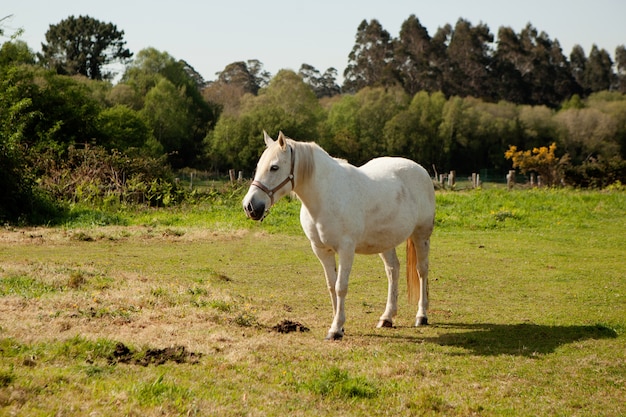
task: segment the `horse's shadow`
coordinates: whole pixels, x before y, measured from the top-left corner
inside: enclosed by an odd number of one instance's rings
[[[561,346],[581,341],[614,338],[618,336],[616,331],[608,327],[601,325],[573,326],[557,326],[530,324],[474,324],[449,323],[432,326],[438,329],[447,329],[451,330],[432,337],[410,336],[411,340],[465,349],[466,352],[458,352],[453,354],[470,354],[487,356],[504,355],[511,355],[532,357],[552,353]],[[380,336],[385,337],[381,332]]]

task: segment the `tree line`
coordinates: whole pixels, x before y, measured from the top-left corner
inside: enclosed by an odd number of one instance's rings
[[[231,63],[212,81],[207,81],[187,62],[151,47],[131,54],[118,27],[87,16],[70,17],[50,27],[40,54],[35,54],[16,34],[0,46],[0,184],[5,191],[0,198],[0,220],[32,219],[39,210],[42,218],[58,201],[126,201],[165,205],[186,197],[176,185],[171,171],[185,167],[222,172],[234,167],[250,175],[263,146],[260,134],[264,129],[274,134],[281,130],[295,139],[317,141],[332,154],[358,165],[378,155],[402,155],[416,160],[431,170],[469,172],[487,168],[503,173],[511,166],[503,154],[511,144],[522,150],[555,143],[573,184],[603,185],[589,180],[600,171],[613,173],[608,177],[625,181],[623,161],[626,157],[626,97],[624,92],[624,47],[616,51],[617,73],[608,53],[595,47],[587,58],[578,46],[568,62],[559,52],[558,42],[528,25],[520,34],[501,27],[496,48],[488,28],[460,19],[454,28],[447,24],[431,38],[414,15],[404,22],[398,39],[392,39],[376,20],[364,21],[357,30],[355,45],[350,53],[342,87],[337,82],[337,69],[330,68],[322,72],[304,63],[298,72],[283,70],[272,76],[258,59]],[[114,85],[110,63],[124,63],[124,72]]]
[[[545,105],[557,109],[563,101],[575,95],[586,97],[595,92],[608,90],[626,93],[626,48],[623,44],[615,49],[615,63],[608,52],[594,44],[588,56],[580,45],[575,45],[567,59],[557,39],[551,39],[547,33],[538,30],[529,23],[518,34],[510,27],[503,26],[499,28],[496,39],[486,24],[475,25],[461,17],[454,26],[446,24],[432,36],[413,14],[403,23],[398,37],[393,39],[377,20],[362,21],[357,30],[355,45],[349,55],[349,62],[344,74],[343,91],[353,93],[366,86],[381,86],[401,85],[407,93],[412,95],[420,91],[441,92],[446,96],[474,97],[494,102],[503,100],[518,104]]]

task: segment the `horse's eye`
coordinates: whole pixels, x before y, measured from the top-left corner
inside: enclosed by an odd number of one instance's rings
[[[273,165],[270,167],[270,171],[275,171],[279,170],[279,166],[277,165]]]

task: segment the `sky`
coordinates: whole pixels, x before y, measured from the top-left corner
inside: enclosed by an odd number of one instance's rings
[[[273,76],[281,69],[298,70],[304,62],[323,72],[331,66],[338,70],[340,78],[348,62],[348,56],[354,45],[358,26],[364,20],[377,19],[392,37],[397,37],[402,24],[413,13],[433,37],[438,28],[448,24],[454,25],[459,18],[467,19],[474,25],[485,22],[495,38],[500,26],[510,26],[518,34],[529,22],[540,32],[545,31],[552,40],[558,39],[567,58],[575,44],[580,44],[588,55],[594,43],[614,57],[616,46],[626,44],[626,1],[622,0],[389,0],[313,0],[308,2],[281,0],[203,0],[146,0],[21,0],[4,3],[0,18],[13,15],[1,23],[6,37],[18,29],[25,31],[20,38],[34,51],[39,52],[49,26],[71,16],[87,15],[103,22],[116,24],[118,30],[123,30],[127,48],[134,53],[150,46],[186,61],[208,81],[216,78],[216,74],[232,62],[258,59]]]

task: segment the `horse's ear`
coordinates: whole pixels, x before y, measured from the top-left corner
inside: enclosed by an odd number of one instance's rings
[[[287,145],[285,136],[284,135],[282,131],[280,131],[277,139],[279,144],[283,151],[284,150],[285,150]]]
[[[263,130],[264,138],[265,143],[267,147],[274,143],[274,140],[269,136],[265,130]]]

